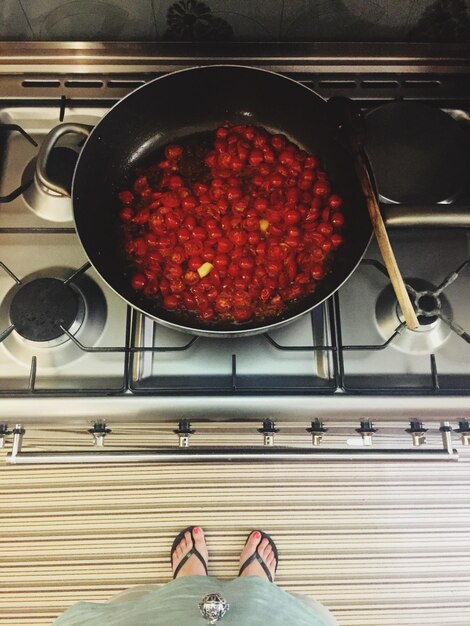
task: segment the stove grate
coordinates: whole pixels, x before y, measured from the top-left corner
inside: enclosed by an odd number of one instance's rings
[[[420,383],[416,385],[410,385],[411,376],[404,375],[389,377],[393,384],[380,384],[364,386],[355,386],[348,374],[345,362],[345,353],[352,352],[371,352],[385,350],[405,332],[415,333],[415,331],[407,331],[406,326],[400,315],[397,316],[401,321],[384,343],[373,345],[360,344],[352,345],[347,345],[342,342],[340,305],[338,297],[335,293],[335,324],[338,340],[338,350],[337,354],[340,377],[340,387],[344,392],[381,395],[386,394],[418,394],[422,395],[435,394],[453,394],[457,391],[463,395],[470,395],[470,384],[467,377],[462,377],[463,385],[458,387],[446,388],[441,384],[435,352],[429,353],[429,371],[427,375],[420,378]],[[416,310],[419,315],[421,327],[426,329],[440,320],[455,334],[470,345],[470,334],[446,313],[446,307],[441,305],[440,298],[446,289],[457,280],[466,267],[470,265],[470,259],[463,262],[453,271],[446,276],[435,289],[423,291],[418,291],[413,287],[406,283]],[[364,259],[360,264],[371,266],[388,279],[388,274],[383,264],[375,259]]]
[[[0,261],[0,267],[16,285],[19,289],[11,300],[10,317],[11,323],[0,332],[0,346],[15,331],[20,342],[27,341],[30,346],[36,344],[40,349],[46,343],[48,350],[62,349],[65,341],[71,340],[82,352],[87,350],[73,333],[78,332],[83,321],[84,310],[83,306],[76,308],[82,312],[79,323],[71,318],[68,310],[64,312],[63,307],[68,307],[72,303],[63,301],[63,296],[70,291],[70,284],[79,286],[81,277],[92,267],[88,261],[64,279],[48,277],[34,279],[28,282],[22,281],[4,262]],[[28,375],[24,377],[25,386],[16,388],[0,388],[0,395],[16,396],[33,394],[50,396],[77,395],[107,395],[126,392],[127,386],[127,371],[128,355],[131,349],[129,344],[130,326],[130,310],[127,306],[125,337],[125,345],[117,349],[104,347],[88,348],[88,350],[100,352],[117,351],[124,353],[121,381],[117,387],[81,388],[37,387],[38,365],[41,361],[37,354],[32,354]],[[47,302],[47,311],[42,311],[39,305],[39,316],[43,312],[47,319],[41,327],[25,328],[25,318],[37,318],[38,309],[34,303],[42,297],[46,298],[51,293],[51,286],[54,295],[60,296],[56,308],[54,303]],[[49,317],[51,305],[57,309],[62,317],[70,317],[68,327],[63,326],[68,322],[54,318],[53,323]],[[78,300],[81,294],[81,287],[71,293]],[[41,333],[53,331],[54,335],[42,336]],[[95,306],[104,306],[98,299]],[[96,296],[96,288],[92,293]]]
[[[7,194],[0,197],[0,204],[10,203],[18,197],[22,195],[30,186],[33,181],[32,179],[24,182],[11,192]],[[17,132],[22,135],[25,139],[35,147],[38,146],[37,142],[20,126],[16,124],[0,124],[0,132]]]

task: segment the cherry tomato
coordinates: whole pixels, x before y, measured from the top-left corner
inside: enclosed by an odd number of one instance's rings
[[[173,145],[168,145],[165,150],[165,155],[167,159],[177,159],[181,157],[183,153],[183,150],[181,146],[175,144]]]
[[[134,215],[134,211],[130,207],[126,207],[120,210],[120,219],[124,222],[130,222],[132,219]]]
[[[169,208],[175,208],[179,206],[181,202],[180,196],[176,193],[172,192],[167,192],[162,195],[162,201],[163,205]]]
[[[246,306],[246,307],[235,308],[232,313],[234,320],[238,322],[242,322],[247,321],[251,319],[253,315],[253,309],[250,307]]]
[[[342,235],[335,233],[331,235],[331,241],[333,245],[334,248],[336,248],[340,246],[343,242],[343,238]]]
[[[343,201],[341,197],[337,195],[332,195],[328,198],[327,202],[331,209],[336,210],[340,209],[343,205]]]
[[[250,152],[248,159],[250,164],[251,165],[255,167],[259,165],[263,162],[264,159],[262,151],[258,149],[255,149]]]
[[[118,194],[118,196],[119,200],[125,205],[129,205],[133,202],[134,198],[134,195],[129,191],[123,191]]]
[[[168,295],[164,297],[163,301],[163,305],[166,309],[173,310],[178,308],[179,304],[179,300],[176,295],[172,294],[174,295]]]
[[[284,216],[284,220],[286,224],[290,225],[294,225],[300,222],[301,218],[301,215],[299,211],[295,209],[291,209],[285,213]]]
[[[312,272],[312,277],[316,280],[321,280],[324,276],[325,273],[323,265],[319,263],[315,263],[312,267],[311,274]]]
[[[145,286],[147,282],[146,276],[141,273],[137,273],[132,276],[131,281],[132,288],[138,291],[142,290]]]
[[[337,211],[335,211],[331,217],[331,223],[336,227],[341,227],[344,223],[344,216],[341,212]]]
[[[240,230],[234,230],[230,235],[229,237],[231,242],[236,246],[243,246],[247,241],[247,235],[244,231]]]
[[[324,197],[328,195],[330,191],[330,188],[327,182],[323,181],[319,181],[314,185],[313,190],[313,191],[315,195]]]
[[[119,192],[119,216],[126,254],[133,269],[130,280],[132,288],[169,310],[184,309],[207,323],[220,320],[243,323],[259,316],[278,315],[288,303],[313,291],[318,281],[322,280],[336,250],[343,242],[342,228],[344,224],[343,199],[332,191],[328,174],[321,169],[318,157],[301,150],[283,135],[270,133],[261,127],[247,124],[233,125],[228,122],[216,130],[213,146],[194,160],[193,155],[177,143],[165,147],[165,158],[146,169],[141,169],[129,189]],[[200,163],[204,168],[198,176]]]

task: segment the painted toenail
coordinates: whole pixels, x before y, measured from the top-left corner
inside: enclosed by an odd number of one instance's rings
[[[198,534],[199,532],[199,528],[197,527],[195,528],[194,529],[194,534]]]
[[[255,532],[254,535],[253,535],[255,539],[259,539],[261,536],[260,532]]]

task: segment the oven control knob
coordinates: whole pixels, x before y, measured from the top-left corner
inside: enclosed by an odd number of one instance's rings
[[[375,428],[373,424],[370,420],[360,421],[360,428],[356,429],[356,432],[360,434],[362,438],[363,444],[365,446],[372,446],[372,440],[374,433],[376,433],[378,429]]]
[[[0,424],[0,449],[5,447],[5,441],[6,437],[12,434],[12,433],[13,432],[8,430],[8,425],[6,424]]]
[[[264,446],[274,446],[274,434],[280,431],[276,428],[274,422],[269,419],[265,419],[263,422],[262,428],[258,429],[259,433],[263,434],[264,438]]]
[[[470,444],[470,422],[467,420],[461,420],[463,421],[459,421],[459,428],[454,430],[458,433],[461,435],[461,440],[463,445],[465,446],[469,446]]]
[[[196,432],[196,431],[191,428],[191,422],[187,419],[181,419],[178,424],[178,429],[173,431],[174,433],[178,435],[179,441],[179,447],[189,447],[190,441],[190,436]]]
[[[93,428],[89,429],[88,432],[93,435],[93,445],[100,447],[104,447],[104,442],[105,436],[111,433],[111,429],[106,427],[106,422],[100,422],[95,422]]]
[[[418,420],[410,420],[410,427],[405,431],[412,436],[412,442],[414,447],[418,447],[426,443],[426,435],[427,429],[424,428],[423,423]]]
[[[316,446],[320,445],[323,436],[329,429],[325,428],[323,423],[320,419],[316,418],[315,420],[311,422],[311,427],[306,429],[312,436],[312,445]]]

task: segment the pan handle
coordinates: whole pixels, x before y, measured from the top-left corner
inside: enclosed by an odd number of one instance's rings
[[[45,188],[62,196],[70,197],[69,191],[61,185],[51,180],[47,173],[47,164],[51,151],[59,139],[65,134],[74,133],[82,135],[87,138],[91,132],[92,127],[84,124],[76,123],[64,123],[55,127],[46,137],[42,143],[38,153],[36,164],[36,175],[37,179]]]

